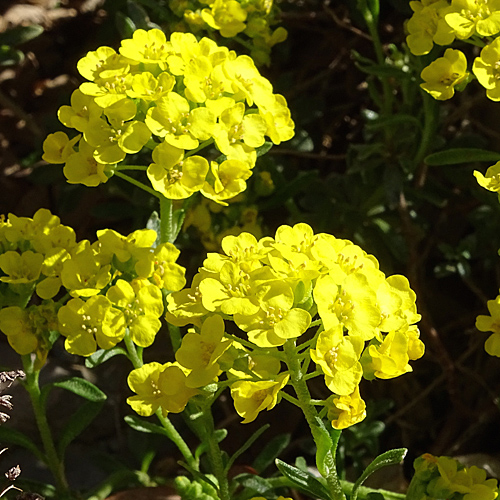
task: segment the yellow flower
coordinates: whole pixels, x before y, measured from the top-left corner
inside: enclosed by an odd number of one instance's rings
[[[145,101],[155,101],[164,96],[173,89],[175,82],[175,78],[167,72],[161,72],[157,79],[151,72],[142,72],[133,75],[133,79],[131,84],[131,88],[126,92],[129,97],[142,99]]]
[[[14,251],[9,251],[0,255],[0,269],[7,275],[1,277],[0,281],[13,284],[25,284],[34,282],[39,278],[41,271],[44,258],[42,254],[31,252],[33,251],[29,250],[20,254]]]
[[[64,132],[58,132],[48,135],[43,144],[44,153],[41,157],[49,163],[56,164],[61,163],[65,163],[70,155],[74,153],[73,147],[80,138],[81,136],[79,135],[70,140]]]
[[[203,323],[200,333],[190,332],[183,337],[181,346],[175,353],[176,360],[183,366],[192,371],[187,375],[186,385],[193,388],[202,387],[215,380],[221,371],[217,361],[229,347],[232,341],[228,340],[223,340],[224,334],[224,321],[221,316],[217,315],[207,317]]]
[[[72,253],[72,258],[64,261],[61,273],[62,284],[69,290],[72,296],[80,296],[89,297],[93,295],[97,295],[111,280],[110,265],[102,265],[96,258],[96,253],[90,245],[89,240],[82,240]]]
[[[413,370],[408,363],[410,358],[408,353],[409,349],[409,339],[405,332],[396,331],[398,332],[389,332],[381,343],[378,341],[373,341],[364,352],[362,359],[365,377],[370,379],[374,376],[383,379],[387,379],[397,377]]]
[[[291,114],[286,101],[284,97],[278,94],[274,94],[274,100],[267,100],[259,106],[259,113],[266,123],[267,129],[265,133],[271,140],[274,144],[279,145],[282,141],[286,141],[292,138],[295,134],[294,130],[295,124],[291,118]]]
[[[308,330],[311,320],[311,315],[306,311],[299,308],[293,308],[294,298],[293,289],[288,283],[276,280],[262,286],[259,296],[260,309],[257,313],[249,315],[234,314],[234,321],[242,330],[247,332],[249,340],[260,347],[274,347],[283,345],[287,339],[294,339],[299,337]]]
[[[358,336],[365,340],[369,340],[377,335],[377,329],[381,319],[381,314],[376,295],[366,275],[360,272],[356,272],[348,275],[340,284],[329,275],[321,276],[317,281],[313,293],[320,317],[327,329],[341,325],[348,329],[351,335]]]
[[[230,38],[245,30],[245,21],[247,17],[247,11],[242,7],[238,1],[234,0],[215,0],[210,9],[203,9],[201,15],[204,21],[211,27],[219,30],[222,36]]]
[[[488,310],[490,314],[489,316],[483,315],[479,315],[476,320],[476,327],[479,331],[486,332],[493,332],[493,334],[486,340],[485,347],[486,352],[490,355],[500,357],[500,295],[494,300],[487,301]]]
[[[108,181],[108,177],[105,172],[109,172],[111,174],[109,165],[98,161],[94,156],[95,148],[82,139],[79,143],[79,151],[70,155],[67,159],[63,171],[68,183],[73,184],[82,184],[92,188]]]
[[[343,429],[351,426],[363,420],[366,416],[366,407],[365,402],[361,399],[358,386],[351,395],[343,396],[331,396],[327,402],[328,411],[327,415],[331,422],[333,428],[338,429]]]
[[[158,29],[154,29],[147,31],[138,28],[133,34],[132,39],[126,39],[121,41],[120,53],[133,63],[145,63],[151,65],[158,65],[162,70],[166,70],[166,61],[169,55],[173,52],[171,43],[167,41],[164,33]]]
[[[10,345],[18,354],[23,355],[28,354],[35,351],[38,345],[38,339],[32,327],[27,310],[15,306],[0,308],[0,329],[7,337]]]
[[[353,393],[357,387],[363,375],[363,370],[359,360],[364,346],[364,342],[360,337],[350,336],[351,335],[344,336],[341,326],[334,329],[325,330],[320,333],[315,349],[310,350],[311,359],[320,366],[325,376],[325,382],[328,388],[337,395],[347,396]]]
[[[144,365],[140,368],[133,370],[128,377],[128,382],[130,389],[138,394],[128,398],[127,402],[140,416],[151,416],[160,408],[165,416],[169,412],[179,413],[184,409],[189,399],[199,392],[195,389],[189,388],[185,385],[186,379],[186,374],[177,363],[167,363],[163,365],[156,362],[152,362]]]
[[[445,19],[447,23],[454,31],[457,38],[461,39],[465,39],[470,37],[476,33],[481,36],[491,36],[500,32],[500,0],[452,0],[451,6],[445,15]]]
[[[88,52],[86,56],[79,60],[77,64],[77,68],[81,75],[88,80],[93,81],[103,81],[123,76],[129,72],[130,67],[126,59],[120,55],[112,48],[105,46],[101,46],[95,51]]]
[[[89,120],[100,116],[103,110],[95,103],[93,98],[84,94],[77,88],[71,95],[71,106],[66,105],[59,108],[58,113],[58,118],[66,127],[73,128],[83,133],[88,126]]]
[[[286,498],[282,496],[280,496],[276,499],[279,500],[293,500],[293,499],[288,497]],[[263,497],[254,497],[250,500],[267,500]]]
[[[421,71],[421,78],[425,81],[420,86],[437,100],[446,100],[451,98],[454,94],[454,87],[464,81],[467,77],[467,61],[465,56],[461,51],[453,49],[447,49],[443,57],[438,58]]]
[[[150,346],[153,342],[157,333],[161,327],[161,323],[159,319],[163,312],[163,300],[161,290],[156,286],[146,281],[147,285],[143,286],[137,286],[137,282],[130,283],[120,278],[117,283],[108,289],[106,296],[114,307],[103,319],[103,329],[109,335],[113,334],[123,339],[127,328],[133,342],[139,346],[144,347]]]
[[[149,109],[145,119],[145,123],[152,133],[163,138],[170,145],[180,149],[193,149],[199,146],[199,140],[205,141],[211,137],[213,129],[215,125],[215,116],[212,111],[205,107],[198,107],[191,110],[189,102],[186,98],[175,92],[170,92],[166,96],[159,98],[156,102],[156,106]]]
[[[254,421],[259,412],[265,409],[270,410],[277,404],[279,391],[287,384],[289,378],[289,374],[282,374],[277,377],[275,381],[240,381],[234,382],[231,386],[231,393],[236,411],[244,419],[242,423],[248,423]]]
[[[228,204],[223,201],[233,198],[246,189],[247,185],[245,181],[252,175],[252,171],[248,163],[237,160],[226,160],[219,164],[212,160],[210,169],[211,175],[211,183],[206,180],[200,192],[206,197],[222,205],[227,206]]]
[[[488,168],[485,175],[478,171],[474,171],[474,175],[479,185],[486,189],[490,191],[499,193],[500,197],[500,161],[494,165]]]
[[[495,101],[500,101],[500,95],[500,39],[497,38],[482,49],[479,57],[477,57],[474,61],[472,70],[481,85],[486,88],[486,93],[488,98]]]
[[[189,197],[203,187],[209,168],[208,160],[198,155],[188,157],[184,160],[184,154],[183,150],[173,146],[167,142],[163,142],[154,149],[152,155],[154,162],[149,165],[147,172],[148,177],[154,189],[163,194],[170,199],[184,199]]]
[[[191,287],[172,293],[167,296],[167,304],[168,310],[166,314],[166,320],[177,326],[184,326],[190,323],[199,324],[199,318],[210,312],[203,306],[201,294],[199,289],[199,285],[202,279],[202,275],[197,273],[193,279]]]
[[[260,310],[257,294],[258,281],[252,280],[254,273],[259,273],[260,269],[247,273],[242,271],[240,267],[232,262],[228,261],[223,264],[218,279],[207,277],[200,282],[199,289],[202,295],[202,302],[205,308],[214,312],[221,312],[225,314],[234,314],[251,315],[256,313]],[[264,280],[274,278],[269,268],[263,268],[268,275],[259,277]]]
[[[108,329],[102,328],[106,313],[111,307],[111,303],[104,295],[96,295],[89,298],[86,302],[79,298],[72,299],[58,311],[59,329],[60,333],[66,337],[65,346],[66,350],[70,353],[84,356],[88,356],[94,353],[98,347],[102,349],[109,349],[113,347],[122,340],[124,332],[122,329]]]
[[[111,229],[106,229],[97,231],[99,253],[99,259],[107,264],[112,261],[114,256],[122,263],[126,263],[131,259],[137,261],[142,258],[146,254],[150,254],[152,245],[156,242],[157,235],[156,231],[149,229],[142,229],[134,231],[128,235],[124,236],[117,232]]]
[[[409,33],[406,40],[411,52],[416,55],[423,55],[428,53],[432,48],[434,43],[441,45],[449,45],[453,42],[455,35],[453,31],[446,22],[444,16],[449,6],[447,0],[438,0],[428,5],[415,1],[410,1],[410,6],[414,12],[407,24],[407,29]]]
[[[175,262],[179,256],[180,252],[172,243],[164,243],[156,247],[153,252],[148,252],[147,256],[140,259],[135,265],[135,269],[139,277],[151,277],[153,282],[160,288],[170,291],[179,291],[186,285],[185,275],[186,269]]]
[[[7,335],[8,341],[11,346],[18,354],[23,355],[31,353],[35,353],[36,358],[35,363],[35,368],[39,369],[44,364],[51,346],[49,339],[50,332],[57,329],[57,319],[55,306],[53,301],[48,301],[43,304],[36,306],[31,306],[25,310],[15,306],[6,307],[0,310],[0,330]]]

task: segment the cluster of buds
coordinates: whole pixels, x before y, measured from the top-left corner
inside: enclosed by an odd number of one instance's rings
[[[427,453],[416,459],[414,463],[415,474],[408,489],[407,497],[416,500],[446,499],[453,500],[495,500],[498,495],[498,483],[496,479],[487,479],[487,475],[485,470],[476,466],[466,467],[453,458],[444,456],[437,457]]]

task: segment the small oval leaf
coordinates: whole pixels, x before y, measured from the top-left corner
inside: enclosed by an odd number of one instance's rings
[[[328,492],[318,479],[311,474],[303,471],[284,462],[278,459],[275,462],[277,467],[284,476],[292,482],[294,486],[306,493],[312,495],[313,498],[319,498],[323,500],[330,500],[330,496]]]
[[[370,463],[354,485],[352,491],[351,500],[356,500],[359,488],[368,477],[376,471],[386,466],[398,464],[403,460],[408,450],[404,448],[394,449],[381,454]]]
[[[0,427],[0,442],[5,443],[11,444],[23,447],[32,452],[35,456],[43,461],[44,460],[42,452],[40,451],[32,440],[24,434],[18,430],[7,427]]]
[[[103,406],[103,402],[99,402],[87,401],[75,412],[72,415],[67,421],[58,443],[58,452],[60,457],[62,458],[68,445],[91,423],[98,414]]]
[[[97,402],[101,402],[107,400],[106,394],[99,389],[92,383],[84,379],[77,377],[73,377],[62,381],[54,382],[52,386],[64,389],[90,401]]]
[[[116,347],[111,349],[105,350],[106,349],[101,349],[89,356],[85,360],[85,366],[88,368],[93,368],[105,362],[111,358],[117,355],[127,355],[127,351],[120,347]]]
[[[135,415],[128,415],[124,417],[125,422],[133,429],[140,432],[160,434],[168,437],[169,435],[165,428],[153,423],[148,422],[141,418]]]
[[[452,165],[456,164],[480,162],[495,162],[500,161],[500,153],[493,151],[484,150],[475,148],[456,148],[437,152],[427,156],[424,161],[427,165],[432,166]]]

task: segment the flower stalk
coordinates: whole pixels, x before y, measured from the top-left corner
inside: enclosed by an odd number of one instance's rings
[[[325,477],[332,500],[346,500],[337,472],[335,461],[337,443],[340,432],[336,432],[336,438],[333,443],[330,438],[331,446],[325,450],[325,437],[330,435],[327,430],[315,407],[312,403],[312,399],[305,378],[305,374],[297,353],[297,348],[293,340],[288,340],[284,345],[284,350],[287,364],[290,374],[290,380],[296,394],[298,403],[309,425],[314,440],[317,447],[317,464],[319,472]]]
[[[30,355],[22,355],[23,366],[26,376],[23,384],[29,395],[43,446],[45,463],[49,468],[53,475],[56,487],[59,493],[59,498],[64,499],[69,499],[73,498],[65,475],[64,464],[58,455],[50,427],[48,422],[44,404],[39,384],[39,378],[40,370],[34,367],[34,363]]]

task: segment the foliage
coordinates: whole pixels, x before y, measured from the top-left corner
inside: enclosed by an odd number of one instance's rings
[[[60,123],[77,131],[73,138],[58,130],[43,142],[43,159],[61,168],[68,184],[112,190],[117,180],[130,183],[129,192],[143,191],[136,204],[150,216],[146,226],[123,235],[111,228],[97,230],[97,240],[77,240],[76,231],[47,209],[40,209],[30,218],[10,214],[0,220],[0,329],[23,362],[26,389],[36,418],[41,444],[16,429],[0,433],[2,440],[27,449],[49,468],[55,481],[42,491],[49,498],[98,500],[127,485],[157,486],[167,480],[148,471],[156,451],[148,442],[134,444],[140,467],[118,466],[93,491],[75,492],[67,478],[64,465],[68,448],[98,416],[107,401],[106,392],[86,379],[72,376],[41,384],[40,374],[52,352],[61,347],[92,369],[127,362],[128,404],[136,414],[124,417],[132,432],[167,440],[176,447],[184,472],[175,471],[173,483],[183,499],[289,500],[296,489],[311,498],[342,500],[346,498],[493,500],[498,496],[498,483],[478,467],[467,467],[450,457],[425,454],[415,461],[415,474],[406,495],[366,487],[365,480],[380,468],[401,463],[408,450],[399,447],[380,454],[378,439],[385,425],[367,416],[363,393],[379,386],[360,381],[389,380],[413,371],[412,362],[424,356],[418,321],[441,369],[450,371],[450,357],[433,325],[428,286],[446,275],[460,278],[482,299],[472,275],[482,257],[486,272],[493,267],[488,251],[495,246],[494,216],[499,210],[471,183],[472,173],[445,168],[498,160],[498,154],[483,143],[452,141],[442,125],[451,109],[437,104],[465,91],[474,74],[490,100],[497,100],[496,67],[500,6],[495,2],[431,0],[412,1],[405,45],[383,46],[380,27],[381,7],[377,0],[347,1],[353,17],[369,31],[375,60],[356,50],[351,55],[369,95],[358,140],[346,146],[345,172],[289,167],[270,148],[288,141],[291,155],[309,155],[319,139],[307,122],[312,119],[313,95],[306,96],[307,113],[278,93],[256,65],[271,63],[271,47],[286,38],[284,28],[273,29],[281,10],[271,2],[217,0],[197,2],[127,2],[126,10],[116,12],[116,22],[124,37],[117,49],[107,45],[95,48],[77,62],[78,73],[86,79],[57,113]],[[277,457],[288,450],[290,434],[278,434],[266,445],[264,424],[233,447],[230,433],[217,419],[229,393],[242,423],[262,422],[261,412],[292,404],[303,415],[312,439],[314,466],[299,456],[293,465]],[[475,201],[467,234],[450,243],[436,234],[440,215],[455,198]],[[47,414],[49,396],[62,389],[83,400],[55,434]],[[499,298],[487,302],[490,316],[478,315],[476,329],[493,332],[486,342],[486,353],[500,357]],[[468,72],[466,53],[449,47],[440,58],[433,47],[469,43],[484,46]],[[498,193],[499,162],[483,173],[474,171],[479,186]],[[256,452],[252,467],[238,474],[238,460]],[[153,349],[168,329],[168,353]],[[237,55],[232,42],[245,46],[251,55]],[[459,171],[458,189],[448,186]],[[356,477],[345,473],[351,459]],[[266,223],[263,215],[276,214],[276,221]],[[201,245],[211,252],[203,260]],[[336,15],[325,3],[325,13]]]

